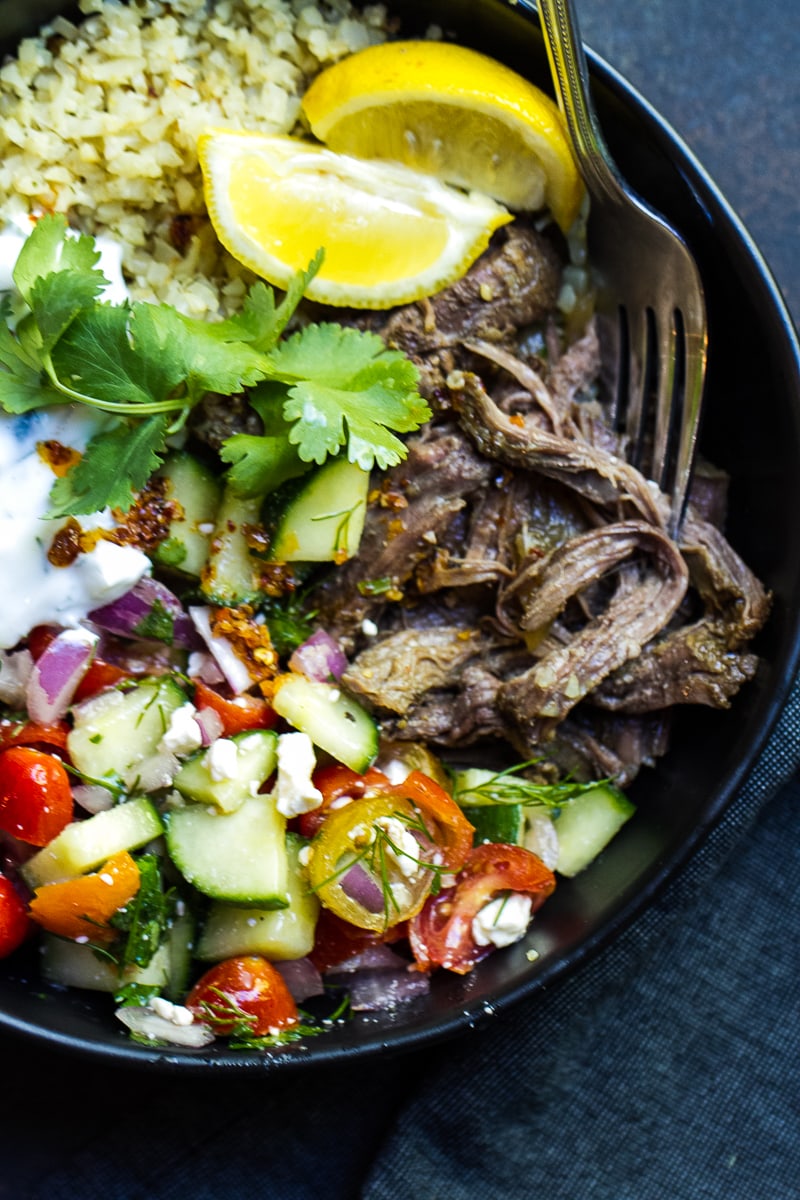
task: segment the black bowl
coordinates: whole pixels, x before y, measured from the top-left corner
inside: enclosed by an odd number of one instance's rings
[[[674,132],[614,70],[590,54],[590,64],[602,128],[619,167],[637,191],[675,223],[694,250],[706,288],[710,328],[708,403],[702,435],[703,452],[732,475],[728,535],[736,548],[774,594],[773,614],[757,644],[762,661],[757,675],[725,713],[699,710],[679,714],[671,751],[655,770],[642,773],[632,793],[640,810],[599,859],[574,881],[562,881],[525,941],[493,956],[467,978],[439,974],[429,997],[391,1015],[361,1016],[308,1043],[267,1054],[231,1051],[216,1046],[202,1052],[150,1049],[133,1044],[113,1017],[109,997],[46,990],[35,976],[35,958],[6,961],[0,980],[0,1028],[50,1046],[120,1064],[192,1073],[273,1073],[421,1046],[465,1030],[576,970],[634,919],[696,850],[724,812],[765,742],[786,698],[797,668],[800,645],[800,556],[796,551],[795,515],[800,511],[800,347],[779,293],[755,245],[706,174]],[[549,72],[534,8],[523,0],[511,6],[502,0],[425,0],[419,4],[397,1],[392,7],[407,18],[403,33],[414,34],[433,19],[465,43],[496,56],[549,90]],[[25,8],[0,0],[0,28],[9,43],[64,6],[37,0]],[[540,952],[534,964],[525,955],[532,946]]]

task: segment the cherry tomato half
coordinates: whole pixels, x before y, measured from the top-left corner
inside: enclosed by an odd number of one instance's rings
[[[251,730],[270,729],[277,723],[277,715],[265,699],[250,695],[244,695],[231,699],[225,697],[198,679],[195,684],[194,702],[198,709],[211,708],[216,712],[222,721],[223,727],[222,735],[228,737]]]
[[[31,927],[25,903],[10,880],[4,876],[0,876],[0,958],[5,958],[18,948],[25,939]]]
[[[89,698],[127,678],[131,678],[131,672],[115,664],[96,656],[78,684],[73,697],[74,701],[79,702]]]
[[[531,912],[535,911],[555,889],[555,877],[536,855],[520,846],[497,843],[485,843],[474,848],[456,879],[455,885],[428,899],[424,907],[409,924],[409,942],[417,964],[425,970],[440,966],[459,974],[467,974],[492,948],[479,946],[473,937],[472,922],[477,913],[497,895],[507,892],[519,892],[532,896]]]
[[[55,756],[27,746],[15,746],[0,752],[0,828],[23,841],[36,846],[45,846],[73,820],[73,802],[68,775],[62,763]]]
[[[348,797],[355,799],[392,787],[389,780],[382,772],[370,767],[365,774],[359,774],[342,764],[331,764],[317,769],[313,776],[313,784],[320,792],[323,798],[322,803],[318,808],[303,814],[297,820],[297,827],[302,836],[310,839],[317,833],[335,801]]]
[[[95,943],[105,943],[116,938],[116,932],[109,924],[110,918],[133,898],[140,888],[141,877],[138,865],[127,851],[120,851],[107,860],[98,871],[61,882],[44,885],[36,890],[29,906],[30,916],[42,927],[62,937],[72,939],[86,939]]]
[[[280,973],[267,959],[257,955],[232,957],[214,965],[197,982],[187,996],[186,1006],[200,1019],[210,1024],[218,1034],[226,1035],[241,1027],[250,1035],[260,1037],[288,1028],[298,1023],[299,1018],[296,1005]]]
[[[0,720],[0,751],[13,746],[33,746],[41,749],[46,748],[63,752],[66,748],[70,727],[66,721],[57,721],[50,724],[42,724],[32,721],[17,722],[4,718]]]

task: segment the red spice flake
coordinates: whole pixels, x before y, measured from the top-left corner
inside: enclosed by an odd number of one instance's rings
[[[293,593],[296,589],[296,580],[292,567],[288,564],[279,562],[267,563],[259,564],[259,587],[268,597],[277,598]]]
[[[138,495],[128,512],[114,511],[118,527],[114,532],[114,540],[122,544],[132,545],[151,553],[169,536],[171,523],[183,516],[183,509],[177,501],[167,498],[168,481],[161,477],[152,479]]]
[[[79,462],[81,458],[80,452],[55,440],[48,440],[37,443],[37,450],[41,459],[50,467],[56,477],[61,478],[66,475],[70,468]]]
[[[508,419],[510,423],[518,427],[524,427],[525,423],[524,418],[521,414],[517,413],[510,415]]]
[[[252,606],[242,605],[237,608],[220,607],[212,610],[211,619],[211,629],[214,636],[225,638],[232,647],[237,656],[245,665],[253,680],[257,683],[263,695],[270,698],[279,664],[278,656],[273,647],[267,625],[254,620]]]
[[[65,567],[74,563],[82,550],[81,542],[82,528],[72,516],[66,523],[55,535],[47,553],[47,559],[53,567]]]
[[[240,528],[248,549],[256,553],[264,554],[268,551],[269,545],[269,537],[265,529],[259,525],[244,523]]]

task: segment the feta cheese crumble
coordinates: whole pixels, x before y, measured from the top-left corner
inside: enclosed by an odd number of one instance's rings
[[[202,731],[195,717],[197,712],[196,707],[191,702],[187,702],[171,713],[169,725],[160,742],[160,748],[168,751],[177,756],[188,755],[201,746],[202,742]]]
[[[314,785],[311,778],[316,762],[312,741],[307,734],[300,732],[279,734],[277,752],[277,778],[275,791],[277,810],[289,819],[320,807],[323,798],[321,793]]]
[[[213,782],[221,782],[235,778],[238,760],[238,748],[236,742],[226,738],[220,738],[213,742],[209,748],[205,761]]]
[[[492,945],[498,948],[506,947],[521,939],[527,930],[531,915],[531,897],[520,893],[513,893],[507,896],[496,897],[481,908],[472,921],[472,935],[478,947]]]

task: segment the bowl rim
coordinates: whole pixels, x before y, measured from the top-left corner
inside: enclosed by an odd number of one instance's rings
[[[88,1056],[107,1065],[167,1073],[230,1075],[261,1073],[268,1076],[388,1054],[395,1055],[441,1043],[480,1025],[572,975],[622,935],[686,866],[724,816],[770,738],[800,669],[800,608],[787,616],[784,657],[748,751],[727,774],[689,834],[674,851],[652,866],[644,883],[614,905],[600,925],[567,953],[541,967],[536,974],[502,991],[488,1005],[485,999],[461,1005],[451,1016],[437,1015],[411,1027],[382,1028],[362,1044],[330,1044],[324,1035],[309,1048],[302,1042],[273,1051],[236,1051],[216,1048],[213,1057],[202,1051],[143,1046],[121,1038],[119,1043],[95,1042],[85,1037],[42,1028],[34,1020],[22,1019],[0,1010],[0,1033],[73,1055]],[[677,163],[698,204],[728,225],[750,265],[753,279],[760,283],[790,366],[788,385],[800,402],[800,338],[775,277],[752,236],[687,143],[645,97],[616,69],[587,45],[586,54],[590,75],[637,117],[661,147],[668,146],[670,160]],[[516,0],[515,9],[538,26],[538,13],[529,0]]]

